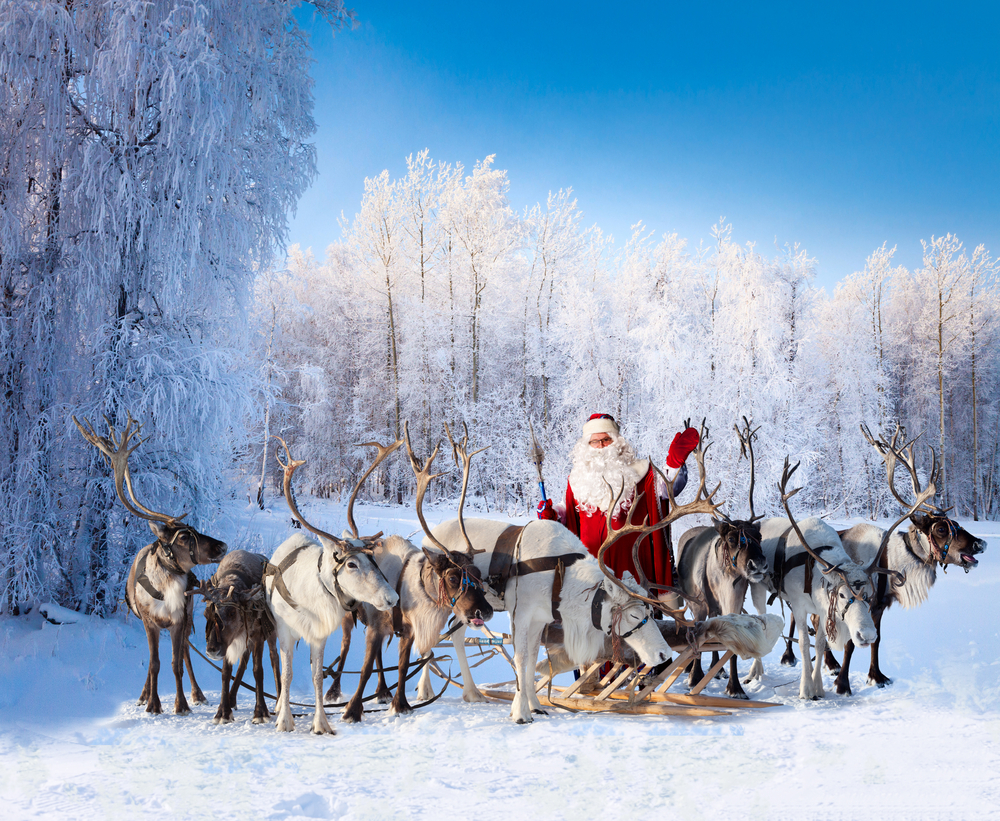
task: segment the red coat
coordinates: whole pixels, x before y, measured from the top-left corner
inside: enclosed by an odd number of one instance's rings
[[[596,557],[598,551],[607,534],[606,516],[603,511],[588,512],[580,508],[575,499],[571,486],[567,483],[564,523],[584,544],[590,553]],[[639,545],[638,553],[639,561],[647,579],[652,583],[673,586],[673,560],[667,540],[666,528],[654,532],[643,538]],[[651,506],[649,525],[661,521],[666,502],[660,500],[656,491],[656,473],[650,466],[636,487],[636,494],[643,492],[632,517],[629,503],[612,519],[612,527],[618,528],[625,524],[628,517],[634,524],[641,524]],[[604,561],[608,568],[620,579],[627,570],[639,581],[640,577],[633,564],[632,551],[637,535],[624,537],[605,552]]]

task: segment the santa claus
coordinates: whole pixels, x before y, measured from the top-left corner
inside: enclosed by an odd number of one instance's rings
[[[618,529],[628,521],[640,524],[648,515],[648,525],[660,522],[668,506],[666,489],[658,478],[648,459],[637,460],[635,450],[620,434],[617,422],[609,414],[593,414],[583,426],[583,434],[571,452],[572,467],[567,484],[565,504],[554,508],[550,499],[538,505],[538,518],[560,521],[583,541],[589,552],[595,556],[607,535],[607,511],[611,498],[609,486],[616,492],[624,488],[612,517],[612,527]],[[644,575],[651,583],[669,586],[674,585],[672,552],[666,531],[661,529],[641,538],[637,554]],[[696,429],[688,428],[675,436],[668,452],[665,475],[676,497],[686,483],[685,459],[698,445],[699,435]],[[604,554],[606,566],[620,579],[626,571],[641,579],[633,563],[633,546],[638,536],[625,536]]]

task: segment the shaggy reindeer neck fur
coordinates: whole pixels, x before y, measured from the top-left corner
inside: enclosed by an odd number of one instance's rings
[[[155,542],[141,549],[133,562],[126,588],[128,604],[133,613],[141,619],[147,617],[164,627],[181,617],[186,606],[186,591],[189,587],[187,570],[173,569],[163,564]]]
[[[896,601],[907,610],[923,603],[936,580],[936,567],[927,538],[915,525],[911,525],[906,533],[894,532],[890,537],[886,550],[885,562],[888,568],[904,574],[904,582],[899,587],[889,583],[886,591],[889,604]],[[853,560],[861,564],[873,561],[885,531],[873,525],[865,523],[850,528],[844,535],[844,545]]]

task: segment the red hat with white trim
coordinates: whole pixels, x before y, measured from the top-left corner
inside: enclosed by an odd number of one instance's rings
[[[583,435],[588,437],[596,433],[619,433],[619,426],[613,417],[608,414],[597,413],[590,416],[588,420],[583,426]]]

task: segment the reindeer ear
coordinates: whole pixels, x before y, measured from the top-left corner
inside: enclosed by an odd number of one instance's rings
[[[149,520],[148,523],[151,530],[156,537],[158,539],[162,541],[169,541],[170,536],[163,522]]]
[[[726,524],[724,521],[714,518],[712,520],[712,525],[719,535],[723,537]]]
[[[930,517],[925,515],[915,514],[910,516],[910,518],[920,531],[927,535],[931,527],[932,521]]]
[[[426,547],[421,548],[428,560],[436,571],[441,571],[450,563],[450,559],[442,553],[430,550]]]

